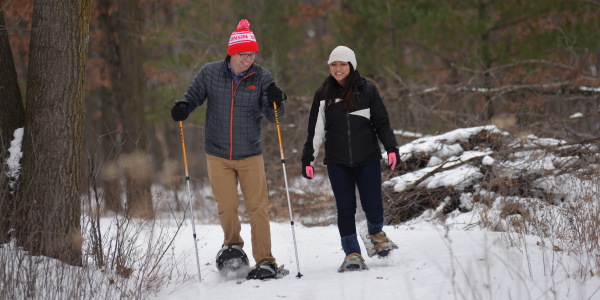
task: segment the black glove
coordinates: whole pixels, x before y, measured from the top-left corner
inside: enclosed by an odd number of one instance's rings
[[[277,104],[277,108],[281,107],[283,101],[287,100],[287,95],[273,82],[267,89],[267,99],[272,109],[273,107],[274,109],[273,103]]]
[[[388,154],[388,164],[392,170],[399,166],[400,162],[399,148],[397,147],[393,147],[395,148],[389,148],[386,150]]]
[[[302,173],[303,177],[310,180],[314,178],[314,169],[312,166],[308,165],[303,165],[302,168]]]
[[[189,115],[188,105],[190,105],[186,102],[184,102],[180,100],[176,101],[175,100],[175,105],[172,107],[171,112],[172,119],[177,122],[186,120]]]

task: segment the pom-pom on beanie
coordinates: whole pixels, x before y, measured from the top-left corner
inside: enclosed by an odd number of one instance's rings
[[[228,52],[229,56],[233,55],[240,52],[252,52],[259,53],[258,46],[255,36],[251,30],[249,30],[250,23],[246,19],[242,19],[239,23],[237,29],[231,34],[229,43],[228,48]]]
[[[335,61],[350,62],[356,71],[357,67],[357,62],[355,57],[355,53],[349,48],[345,46],[337,46],[331,53],[329,59],[327,63],[330,64]]]

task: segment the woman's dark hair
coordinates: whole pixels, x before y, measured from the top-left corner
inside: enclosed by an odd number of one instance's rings
[[[359,100],[358,95],[358,91],[356,83],[356,73],[352,65],[349,61],[350,71],[347,77],[346,77],[342,91],[343,106],[343,110],[352,110],[357,108],[357,104]],[[340,86],[336,79],[330,74],[325,80],[321,87],[324,89],[323,95],[325,100],[325,110],[335,105],[336,88]]]

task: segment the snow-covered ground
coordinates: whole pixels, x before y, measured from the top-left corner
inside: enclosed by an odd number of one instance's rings
[[[597,168],[597,145],[567,145],[565,141],[531,136],[518,142],[492,125],[454,130],[437,136],[424,136],[411,132],[395,131],[400,135],[417,139],[400,147],[402,163],[413,163],[420,157],[428,156],[426,164],[391,177],[384,184],[384,188],[400,195],[418,181],[412,189],[448,189],[459,193],[459,206],[448,211],[446,205],[454,205],[449,197],[438,201],[435,208],[426,209],[400,225],[383,227],[387,234],[400,248],[392,253],[388,259],[366,258],[367,271],[338,273],[337,269],[344,258],[336,225],[309,227],[301,226],[302,217],[297,217],[295,228],[302,279],[295,278],[298,272],[290,223],[271,222],[273,255],[291,271],[288,277],[263,281],[222,278],[216,270],[215,257],[223,241],[223,232],[217,223],[209,188],[201,187],[194,192],[197,239],[202,281],[198,281],[190,215],[179,231],[173,219],[181,220],[182,212],[162,214],[152,231],[135,226],[116,237],[131,250],[126,268],[116,272],[132,271],[132,277],[116,275],[114,270],[102,270],[94,267],[91,255],[86,256],[88,269],[64,267],[54,259],[38,257],[23,259],[26,255],[12,243],[0,246],[0,272],[0,284],[5,283],[15,290],[37,291],[36,299],[62,299],[63,289],[83,289],[75,299],[113,298],[195,299],[420,299],[600,299],[600,258],[595,233],[600,205]],[[290,178],[290,191],[298,195],[331,195],[325,174],[318,174],[319,179],[308,182],[301,178]],[[502,149],[518,149],[508,155],[499,155],[493,139],[484,138],[484,147],[471,144],[473,137],[484,131],[498,138],[508,137]],[[105,217],[99,222],[106,247],[114,247],[115,218]],[[524,188],[516,194],[504,194],[497,189],[498,181],[490,182],[489,173],[497,174],[496,179],[520,183]],[[142,285],[159,255],[163,255],[163,277],[153,284],[152,279]],[[246,242],[244,249],[253,263],[250,224],[242,224],[242,235]],[[19,145],[12,146],[10,170],[18,172]],[[155,198],[169,201],[171,191],[154,188]],[[41,277],[32,287],[13,288],[29,284],[31,273]],[[159,250],[144,252],[149,245]],[[551,152],[545,150],[550,146],[556,146]],[[25,268],[38,271],[20,272]],[[151,233],[156,239],[147,241]],[[184,190],[178,199],[185,199]],[[335,218],[329,214],[321,218]],[[14,141],[20,141],[21,132]]]
[[[301,272],[305,276],[298,278],[290,224],[272,223],[273,253],[279,264],[284,264],[290,271],[290,275],[281,279],[263,281],[239,279],[228,280],[218,275],[214,259],[222,240],[222,231],[219,225],[197,225],[200,258],[203,282],[191,281],[182,286],[170,286],[163,289],[154,299],[280,299],[526,299],[600,299],[600,278],[596,275],[583,281],[579,273],[578,262],[567,254],[541,248],[534,237],[527,237],[528,248],[526,253],[515,247],[508,246],[500,233],[477,230],[465,230],[458,226],[437,226],[424,221],[396,227],[388,226],[384,228],[389,237],[401,247],[390,255],[390,259],[365,258],[370,270],[358,272],[336,273],[344,257],[336,226],[312,227],[295,226]],[[191,227],[187,226],[176,241],[175,251],[188,254],[187,269],[189,274],[196,274]],[[247,253],[251,253],[249,224],[242,224],[242,236],[247,242],[244,248]],[[456,222],[469,222],[466,214]]]
[[[223,235],[219,225],[196,225],[202,281],[198,282],[191,223],[188,219],[164,260],[177,264],[170,280],[158,293],[122,290],[121,299],[129,299],[133,295],[148,295],[149,299],[165,300],[236,299],[258,300],[271,299],[498,299],[600,299],[600,276],[585,273],[580,256],[544,247],[535,236],[523,236],[526,247],[509,245],[507,233],[491,232],[470,225],[477,218],[472,213],[450,213],[444,225],[429,220],[426,215],[400,226],[385,226],[384,229],[390,238],[399,245],[399,249],[393,251],[388,259],[365,258],[369,270],[357,272],[337,273],[344,256],[336,226],[314,227],[295,226],[301,272],[305,276],[296,279],[297,269],[290,225],[285,223],[271,223],[274,256],[290,270],[290,275],[281,279],[263,280],[229,279],[221,277],[215,268],[215,256],[222,242]],[[80,273],[72,267],[66,267],[78,274],[70,279],[62,278],[67,274],[58,261],[49,258],[33,257],[32,263],[47,266],[61,276],[53,275],[48,279],[42,279],[39,293],[35,299],[69,299],[57,295],[57,281],[69,285],[73,282],[77,289],[89,289],[88,283],[103,290],[111,290],[111,279],[122,280],[110,272],[105,275],[97,270]],[[244,248],[249,255],[252,251],[249,224],[242,224],[242,235],[247,243]],[[111,222],[111,218],[103,218],[101,224],[104,231]],[[15,251],[0,246],[0,255],[6,259],[5,251]],[[119,294],[120,288],[112,288],[110,299]],[[178,229],[173,226],[163,228],[172,233]],[[91,296],[93,292],[87,291],[85,295]]]
[[[425,154],[430,156],[427,166],[392,178],[383,184],[398,193],[402,192],[412,183],[438,168],[449,169],[432,175],[421,182],[417,188],[435,189],[442,187],[460,191],[460,208],[445,214],[441,213],[448,202],[444,199],[436,209],[427,210],[416,218],[397,226],[388,226],[383,229],[400,247],[386,260],[366,258],[370,270],[340,274],[336,272],[344,257],[336,226],[296,228],[301,272],[305,276],[298,280],[290,225],[278,223],[272,223],[273,252],[279,263],[284,264],[290,269],[291,275],[280,280],[250,281],[244,279],[230,280],[220,277],[214,265],[214,255],[218,250],[222,234],[218,226],[202,225],[198,232],[206,232],[200,239],[213,242],[203,243],[200,252],[203,281],[191,283],[179,289],[165,289],[157,295],[156,299],[237,299],[274,299],[279,298],[302,299],[600,299],[600,278],[593,253],[575,252],[566,249],[559,243],[579,238],[574,236],[563,236],[557,239],[552,234],[573,234],[562,226],[569,203],[591,212],[598,211],[598,188],[592,179],[582,180],[570,174],[563,174],[566,166],[584,157],[559,156],[556,152],[545,152],[543,147],[558,146],[567,152],[574,146],[565,146],[565,141],[529,135],[525,140],[517,140],[493,126],[481,126],[456,130],[436,136],[425,136],[396,130],[396,134],[419,138],[400,147],[401,160],[405,162]],[[534,176],[531,187],[560,200],[551,205],[543,199],[520,196],[506,196],[483,188],[484,167],[512,180],[522,175]],[[506,138],[504,149],[515,149],[522,147],[534,150],[516,151],[509,157],[492,158],[496,152],[490,148],[470,145],[476,149],[465,149],[469,140],[484,131],[498,139]],[[555,233],[522,234],[522,229],[541,228],[536,226],[514,227],[522,221],[527,222],[543,221],[554,222],[549,228],[563,230]],[[184,249],[193,249],[191,239],[185,234],[179,238]],[[243,236],[249,242],[250,227],[244,224]],[[519,206],[520,213],[507,212],[508,205]],[[478,157],[480,162],[450,167]],[[489,200],[491,205],[475,202],[476,197]],[[589,165],[577,172],[592,172]],[[251,245],[247,244],[245,250],[251,254]],[[191,263],[187,272],[195,273]],[[583,145],[594,150],[594,145]],[[301,193],[302,187],[296,188]]]

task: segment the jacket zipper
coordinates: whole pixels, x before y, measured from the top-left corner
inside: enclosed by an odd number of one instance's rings
[[[231,104],[230,123],[230,154],[229,158],[231,161],[232,157],[232,136],[233,118],[234,98],[235,94],[240,83],[246,78],[256,73],[254,72],[250,74],[245,76],[246,77],[241,78],[237,85],[235,87],[235,91],[234,88],[234,81],[232,78],[232,97]]]
[[[347,120],[348,130],[348,135],[349,149],[350,167],[354,166],[353,165],[352,151],[351,142],[351,133],[349,115],[349,111],[346,111]]]

